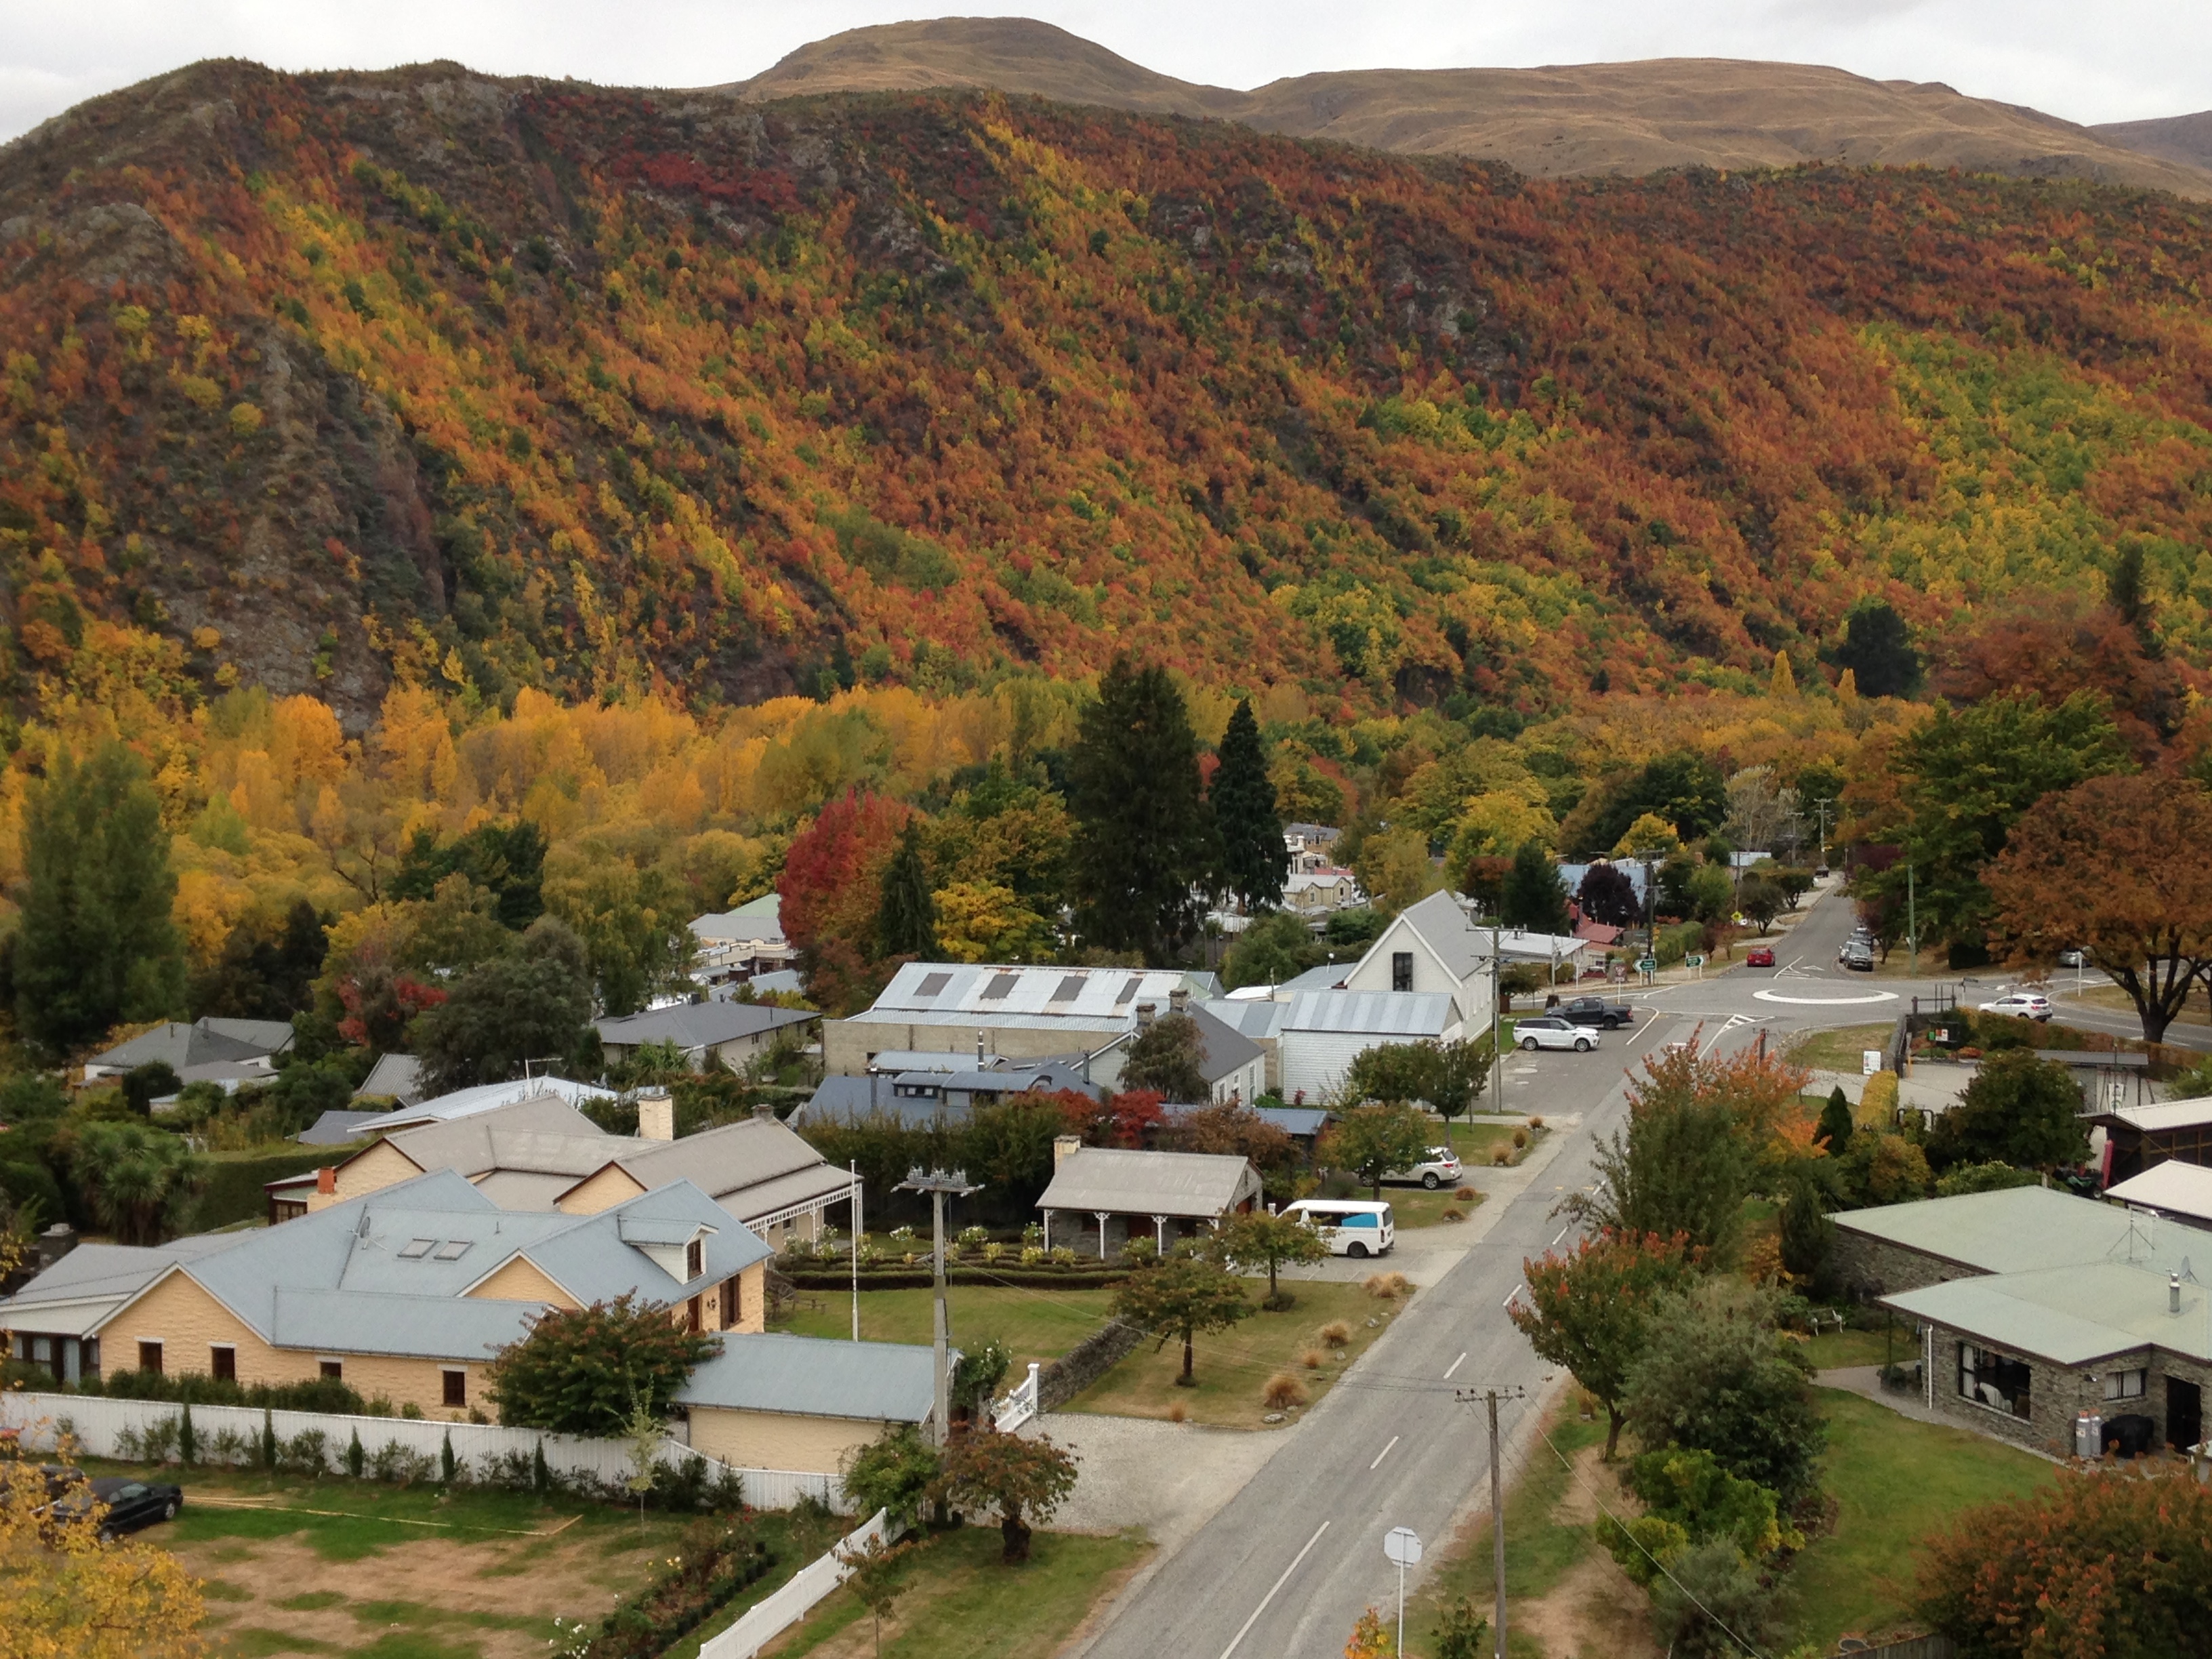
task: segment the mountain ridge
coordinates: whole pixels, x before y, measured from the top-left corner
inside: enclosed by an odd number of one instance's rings
[[[1158,113],[1228,119],[1289,137],[1328,138],[1403,153],[1463,155],[1502,161],[1531,178],[1646,173],[1683,165],[1735,168],[1835,161],[1854,165],[1957,167],[2015,176],[2078,178],[2212,198],[2212,156],[2129,145],[2038,110],[1966,96],[1940,82],[1880,82],[1824,66],[1731,59],[1684,58],[1506,69],[1343,70],[1284,77],[1245,92],[1163,76],[1058,27],[1030,19],[957,17],[856,28],[800,47],[759,75],[722,88],[751,102],[796,95],[969,87]]]

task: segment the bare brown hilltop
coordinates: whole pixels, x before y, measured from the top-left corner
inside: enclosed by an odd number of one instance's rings
[[[2182,116],[2099,125],[2091,129],[2106,141],[2184,165],[2212,169],[2212,110]]]
[[[2021,107],[1965,95],[1945,84],[1873,81],[1829,67],[1720,59],[1670,59],[1544,68],[1335,71],[1279,80],[1249,92],[1195,84],[1158,74],[1052,25],[1028,19],[948,18],[854,29],[804,46],[735,90],[750,102],[825,93],[976,87],[1141,112],[1225,118],[1284,136],[1329,138],[1401,153],[1457,155],[1503,161],[1527,176],[1637,175],[1691,164],[1731,169],[1836,161],[1853,165],[1930,166],[2022,177],[2081,179],[2212,198],[2212,156],[2167,141],[2138,143],[2122,129],[2094,130]]]

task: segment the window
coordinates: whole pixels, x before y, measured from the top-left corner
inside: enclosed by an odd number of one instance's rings
[[[228,1345],[218,1345],[210,1347],[210,1374],[217,1380],[236,1382],[235,1348]]]
[[[720,1327],[725,1330],[733,1329],[738,1322],[742,1313],[741,1279],[734,1275],[724,1283],[720,1296]]]
[[[1126,981],[1115,996],[1115,1006],[1118,1007],[1131,1001],[1139,993],[1142,982],[1141,976],[1131,976]]]
[[[2109,1401],[2142,1398],[2147,1393],[2148,1370],[2140,1369],[2108,1373],[2103,1378],[2103,1399]]]
[[[925,975],[917,988],[917,995],[925,998],[933,998],[941,994],[949,985],[951,976],[949,973],[935,972]]]
[[[1959,1346],[1959,1393],[1961,1397],[2015,1418],[2026,1419],[2030,1414],[2030,1368],[2022,1362],[2004,1358],[1993,1352],[1962,1342]]]
[[[398,1250],[398,1255],[401,1260],[419,1260],[428,1255],[436,1245],[436,1240],[426,1238],[415,1238]]]
[[[702,1297],[696,1295],[688,1299],[686,1306],[686,1329],[692,1334],[699,1334],[703,1329],[702,1306]]]
[[[441,1370],[441,1404],[447,1407],[463,1408],[467,1406],[467,1376],[465,1370],[445,1369]]]
[[[323,1358],[319,1363],[319,1376],[325,1380],[343,1381],[343,1361],[333,1358]]]
[[[982,993],[982,999],[994,1000],[1002,1000],[1008,996],[1019,981],[1020,975],[1017,973],[1007,972],[995,975]]]
[[[158,1375],[163,1372],[163,1343],[159,1340],[141,1340],[137,1344],[137,1370]]]
[[[440,1246],[434,1253],[434,1259],[439,1261],[449,1262],[458,1260],[471,1248],[471,1240],[451,1240]]]
[[[685,1265],[687,1280],[695,1279],[703,1273],[703,1239],[695,1237],[686,1245]]]
[[[1392,954],[1391,962],[1392,991],[1405,993],[1413,991],[1413,959],[1412,951],[1396,951]]]
[[[1086,976],[1081,974],[1071,974],[1063,977],[1051,994],[1050,1000],[1054,1002],[1072,1002],[1079,998],[1085,984]]]

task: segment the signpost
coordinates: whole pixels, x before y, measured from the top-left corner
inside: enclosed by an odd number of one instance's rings
[[[1636,965],[1638,971],[1648,984],[1656,974],[1658,964],[1655,955],[1646,955],[1638,959]]]
[[[1698,977],[1702,979],[1702,969],[1707,958],[1701,953],[1689,953],[1685,956],[1685,963],[1690,969],[1697,972]]]
[[[1403,1656],[1403,1626],[1406,1570],[1420,1563],[1423,1553],[1422,1540],[1412,1529],[1399,1526],[1388,1532],[1383,1541],[1383,1549],[1387,1559],[1397,1565],[1399,1573],[1396,1652]]]

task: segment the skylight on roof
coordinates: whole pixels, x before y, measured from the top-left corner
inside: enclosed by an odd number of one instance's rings
[[[951,976],[948,972],[933,972],[924,976],[917,988],[917,994],[923,997],[933,997],[942,993],[949,985]]]
[[[1129,1001],[1136,995],[1141,986],[1141,977],[1133,975],[1127,979],[1115,1000],[1116,1007]]]
[[[434,1252],[434,1260],[441,1261],[451,1261],[458,1260],[471,1248],[472,1241],[458,1239],[447,1241]]]
[[[415,1238],[397,1252],[401,1260],[419,1260],[428,1255],[436,1244],[436,1240],[426,1238]]]
[[[1052,1002],[1065,1002],[1077,1000],[1085,982],[1085,975],[1071,973],[1060,981],[1049,999]]]
[[[1008,995],[1019,981],[1020,975],[1017,973],[1006,972],[995,975],[983,992],[981,996],[986,1000],[1002,1000]]]

